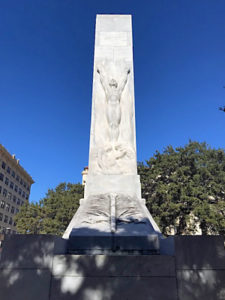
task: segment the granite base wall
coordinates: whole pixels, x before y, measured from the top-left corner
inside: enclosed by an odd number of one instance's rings
[[[79,299],[86,300],[136,299],[165,300],[190,300],[194,299],[225,300],[225,254],[223,236],[174,236],[174,242],[175,250],[174,255],[66,255],[66,241],[58,237],[49,235],[12,235],[5,236],[0,263],[0,300],[20,300],[25,299],[40,300],[62,300]]]

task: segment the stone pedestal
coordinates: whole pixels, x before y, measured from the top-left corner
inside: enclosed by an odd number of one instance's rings
[[[144,300],[148,299],[155,300],[225,300],[225,253],[223,241],[223,237],[217,236],[177,236],[168,238],[170,242],[174,242],[175,250],[172,255],[155,255],[121,254],[94,255],[68,254],[66,245],[69,241],[55,236],[45,235],[11,235],[4,238],[2,256],[0,260],[0,300],[22,300],[27,299],[42,300],[112,300],[117,299]]]

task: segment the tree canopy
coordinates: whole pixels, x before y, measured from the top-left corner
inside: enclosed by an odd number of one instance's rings
[[[79,201],[83,196],[83,187],[81,184],[61,183],[54,189],[49,189],[47,193],[45,198],[41,199],[38,203],[26,203],[21,209],[19,213],[15,216],[15,220],[17,224],[17,232],[24,234],[28,233],[32,234],[51,234],[62,235],[76,211],[79,206]]]
[[[225,152],[221,149],[216,150],[210,148],[206,143],[190,142],[184,147],[179,147],[175,149],[171,146],[166,147],[162,153],[156,151],[155,155],[145,163],[147,164],[139,163],[138,169],[141,176],[142,190],[142,197],[146,199],[146,204],[152,215],[164,234],[168,234],[172,233],[179,234],[193,234],[201,232],[204,234],[225,234]]]
[[[145,163],[138,163],[138,171],[141,177],[142,191],[142,197],[146,199],[146,204],[150,212],[159,226],[163,234],[225,234],[225,152],[221,149],[211,149],[206,143],[190,142],[184,147],[179,147],[175,149],[171,146],[166,147],[162,154],[158,151]],[[42,199],[37,203],[27,203],[22,207],[20,212],[16,215],[15,220],[17,224],[17,229],[19,233],[36,233],[62,235],[74,214],[79,206],[79,199],[83,198],[83,187],[81,184],[61,183],[54,189],[48,190],[46,197]]]

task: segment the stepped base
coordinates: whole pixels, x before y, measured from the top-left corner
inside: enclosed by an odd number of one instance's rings
[[[14,299],[19,300],[29,299],[36,300],[98,300],[113,300],[117,299],[142,300],[150,299],[155,300],[187,300],[224,299],[225,273],[225,254],[222,236],[176,236],[165,239],[165,243],[170,239],[169,244],[174,244],[175,250],[169,255],[130,255],[126,254],[102,255],[69,255],[65,252],[67,240],[55,236],[45,235],[9,235],[4,238],[2,255],[0,261],[0,300]],[[160,245],[160,252],[164,247]]]
[[[149,253],[159,253],[160,244],[158,238],[162,236],[156,224],[147,209],[143,200],[140,200],[135,197],[131,197],[127,195],[110,193],[111,194],[105,194],[90,196],[86,199],[83,199],[79,208],[70,223],[62,238],[68,238],[68,251],[71,253],[76,253],[80,251],[86,251],[90,252],[91,250],[105,253],[105,251],[135,251]]]

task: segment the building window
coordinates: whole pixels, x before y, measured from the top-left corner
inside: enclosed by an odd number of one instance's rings
[[[1,195],[2,188],[0,185],[0,193]]]
[[[25,201],[21,201],[21,206],[23,206],[24,202]]]
[[[8,165],[7,169],[7,173],[10,174],[11,170],[11,169]]]
[[[9,184],[9,180],[6,176],[5,180],[5,184],[8,185]]]
[[[23,181],[21,177],[20,182],[20,184],[23,185]]]
[[[5,207],[5,202],[6,201],[2,200],[1,201],[0,207],[4,209]]]
[[[19,195],[23,194],[22,193],[22,191],[20,187],[19,189]]]
[[[4,220],[3,219],[3,215],[4,214],[0,213],[0,221]]]
[[[15,223],[14,221],[13,226],[16,226],[16,222]]]
[[[16,214],[20,211],[18,210],[20,209],[16,208]]]
[[[12,193],[8,192],[7,198],[10,200],[12,199]]]
[[[15,186],[15,190],[17,193],[18,189],[18,186],[16,184]]]
[[[18,180],[19,182],[19,178],[20,179],[18,175],[16,177],[17,182]]]
[[[2,164],[2,168],[5,169],[6,168],[6,164],[3,160]]]
[[[15,172],[13,170],[11,175],[13,175],[11,176],[15,178]]]
[[[0,174],[0,180],[3,181],[4,177],[4,176],[1,172]]]
[[[27,191],[30,191],[30,187],[28,185],[27,187]]]
[[[7,195],[7,190],[5,189],[3,189],[3,196],[6,197]]]
[[[14,185],[14,184],[11,180],[10,184],[10,188],[13,189]]]
[[[27,193],[25,198],[28,200],[28,195]]]
[[[22,197],[25,198],[25,192],[23,190]]]
[[[17,205],[20,205],[21,201],[18,197],[17,201]]]
[[[25,182],[24,181],[24,185],[23,185],[25,189],[26,187],[27,186]]]
[[[5,208],[8,213],[10,209],[10,204],[6,203],[6,204]]]
[[[13,219],[12,221],[12,217],[10,217],[9,222],[10,225],[12,225]]]
[[[13,215],[15,211],[15,207],[13,205],[11,208],[11,212]]]
[[[14,194],[13,198],[13,202],[16,202],[16,196]]]
[[[8,223],[8,216],[6,214],[4,218],[4,223]]]

